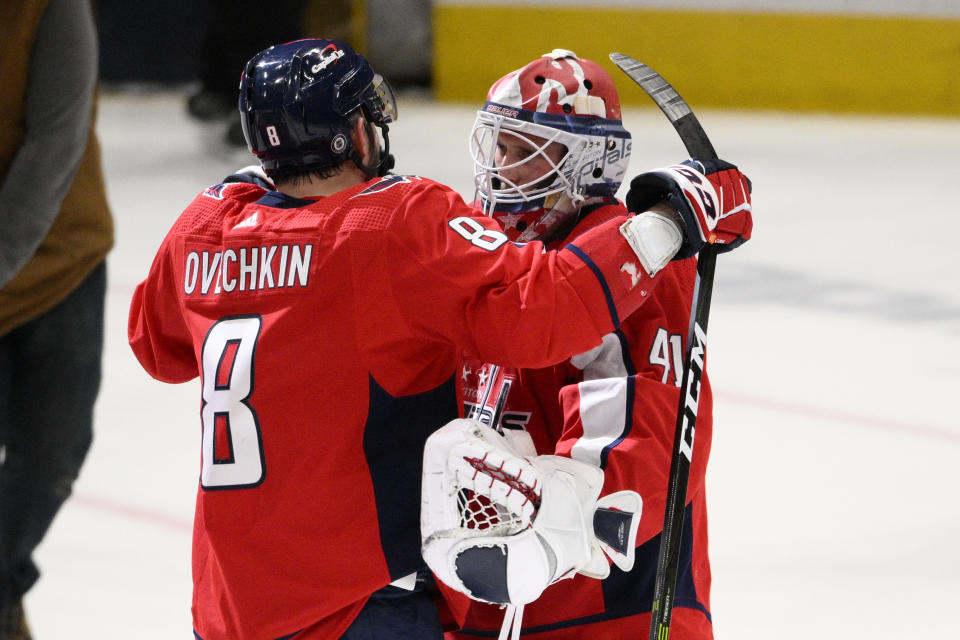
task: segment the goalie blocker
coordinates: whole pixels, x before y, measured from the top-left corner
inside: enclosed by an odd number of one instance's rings
[[[642,501],[635,491],[621,491],[598,499],[605,478],[602,469],[565,457],[549,455],[524,457],[501,433],[474,420],[460,419],[450,422],[429,437],[424,450],[421,516],[422,552],[424,560],[440,581],[476,600],[497,604],[521,605],[534,601],[550,584],[578,573],[603,580],[609,573],[608,556],[622,571],[631,570]]]

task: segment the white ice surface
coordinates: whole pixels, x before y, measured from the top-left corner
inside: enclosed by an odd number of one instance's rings
[[[751,242],[719,260],[709,327],[710,369],[715,391],[715,437],[708,479],[711,516],[712,610],[719,640],[959,638],[955,610],[960,597],[960,429],[957,401],[960,378],[960,280],[958,276],[960,120],[808,116],[704,111],[698,114],[722,156],[738,163],[755,181],[756,234]],[[171,387],[152,380],[139,368],[126,343],[126,315],[131,294],[172,221],[197,191],[249,162],[250,155],[221,147],[216,133],[186,117],[181,92],[106,93],[101,101],[98,126],[118,239],[109,266],[104,374],[94,445],[74,492],[36,555],[44,575],[25,601],[36,639],[190,639],[190,532],[199,460],[199,392],[195,383]],[[469,198],[472,191],[466,143],[473,120],[473,107],[442,105],[407,95],[390,134],[400,173],[418,173],[450,184]],[[652,107],[624,114],[635,141],[630,174],[683,159],[686,154],[664,117]]]

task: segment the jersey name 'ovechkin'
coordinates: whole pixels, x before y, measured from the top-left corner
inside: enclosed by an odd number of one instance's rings
[[[247,247],[229,248],[219,251],[188,251],[185,260],[184,292],[188,295],[198,294],[202,295],[261,290],[308,285],[311,258],[313,254],[313,244],[285,244]]]

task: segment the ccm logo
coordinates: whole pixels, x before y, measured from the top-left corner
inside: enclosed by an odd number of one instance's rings
[[[690,463],[692,460],[692,454],[695,431],[695,423],[697,416],[699,395],[704,365],[704,357],[706,345],[706,336],[699,324],[694,322],[694,342],[691,352],[690,374],[686,377],[685,397],[681,433],[680,452]]]

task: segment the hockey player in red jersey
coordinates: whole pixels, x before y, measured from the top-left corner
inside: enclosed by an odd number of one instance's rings
[[[522,610],[522,635],[553,640],[581,638],[636,639],[648,634],[682,369],[683,342],[687,334],[697,261],[692,257],[673,261],[658,274],[647,303],[623,319],[620,327],[604,336],[602,344],[555,366],[514,370],[499,368],[501,380],[491,383],[491,365],[468,360],[462,373],[467,411],[485,403],[481,420],[495,425],[523,452],[567,456],[604,470],[603,495],[622,490],[635,490],[644,500],[633,565],[628,571],[614,565],[602,581],[582,574],[555,583]],[[622,128],[620,105],[613,81],[603,68],[566,50],[555,50],[496,81],[478,115],[471,140],[478,200],[485,214],[497,220],[512,240],[543,242],[548,249],[559,249],[627,211],[613,196],[623,181],[631,148],[631,136]],[[712,638],[707,520],[704,480],[712,435],[712,401],[709,380],[704,376],[700,392],[695,455],[692,461],[671,630],[677,638],[703,640]],[[732,248],[750,237],[751,223],[748,185],[724,162],[712,167],[711,180],[735,180],[734,198],[715,232]],[[461,629],[447,638],[490,637],[504,622],[503,608],[466,598],[457,591],[443,587]],[[636,180],[627,201],[657,199],[648,179]],[[505,377],[510,390],[502,407],[494,401]],[[516,328],[509,335],[522,337]]]
[[[175,221],[131,303],[128,336],[135,355],[152,377],[174,384],[200,378],[201,457],[193,542],[193,631],[199,640],[433,638],[441,635],[432,601],[418,585],[417,574],[424,571],[418,528],[422,450],[428,434],[461,415],[458,390],[462,356],[519,367],[544,367],[594,347],[649,298],[658,273],[682,246],[695,251],[709,239],[721,211],[706,211],[695,202],[683,210],[687,225],[659,212],[613,216],[558,252],[510,242],[494,220],[481,216],[446,186],[415,176],[390,175],[388,125],[397,115],[390,86],[350,46],[330,40],[305,40],[271,47],[250,60],[241,78],[239,106],[245,137],[266,175],[253,168],[203,190]],[[572,487],[584,484],[574,473],[562,472]]]

